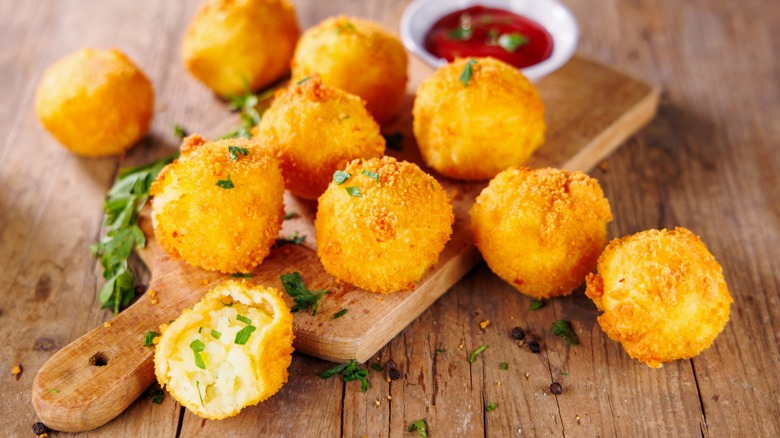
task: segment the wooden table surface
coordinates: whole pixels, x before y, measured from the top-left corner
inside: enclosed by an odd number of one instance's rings
[[[652,369],[631,359],[598,328],[595,306],[580,292],[552,301],[541,311],[528,312],[529,301],[480,264],[378,354],[382,363],[391,358],[403,372],[402,379],[387,383],[382,373],[370,371],[368,392],[358,392],[358,384],[315,376],[333,364],[296,353],[287,385],[274,398],[227,421],[205,421],[184,410],[167,395],[160,406],[142,397],[117,419],[84,436],[416,436],[405,429],[423,417],[432,436],[778,436],[780,432],[780,305],[780,69],[780,3],[763,1],[691,0],[678,2],[595,0],[584,2],[566,1],[580,21],[581,37],[578,53],[653,83],[663,89],[658,117],[592,172],[610,201],[615,219],[608,228],[612,238],[651,228],[686,226],[699,235],[722,265],[734,302],[729,323],[710,349],[695,358]],[[142,163],[169,153],[177,146],[170,129],[178,121],[193,131],[206,131],[229,118],[226,106],[185,72],[178,55],[183,30],[197,7],[197,1],[52,1],[20,2],[1,0],[0,7],[0,237],[0,338],[8,345],[0,350],[0,430],[12,436],[32,436],[31,425],[37,421],[29,393],[35,373],[54,352],[112,316],[96,302],[102,271],[87,249],[100,234],[103,199],[120,166]],[[85,159],[66,152],[40,126],[32,110],[34,91],[44,69],[61,56],[87,46],[122,48],[150,76],[156,88],[157,110],[150,135],[123,158]],[[339,12],[371,18],[396,31],[406,0],[321,2],[297,0],[296,6],[303,29]],[[568,347],[548,331],[552,320],[570,320],[583,345]],[[507,335],[515,325],[540,336],[541,355],[519,347]],[[472,365],[465,359],[469,352],[483,343],[490,346]],[[548,389],[553,380],[563,384],[563,394],[555,396]],[[17,363],[24,369],[18,381],[10,372]],[[497,409],[487,413],[483,406],[492,401]],[[485,319],[492,323],[483,331],[478,324]]]

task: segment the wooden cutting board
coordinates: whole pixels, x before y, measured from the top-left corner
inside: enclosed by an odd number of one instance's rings
[[[147,212],[140,223],[149,237],[148,246],[139,252],[152,271],[150,290],[106,325],[94,329],[58,352],[41,368],[34,382],[32,397],[36,411],[43,422],[56,430],[79,431],[93,429],[116,417],[154,381],[153,348],[143,346],[144,335],[178,316],[183,309],[194,304],[210,289],[231,276],[202,270],[172,259],[155,242]],[[437,265],[424,275],[414,290],[387,295],[367,292],[337,281],[325,272],[317,256],[313,225],[317,204],[285,195],[286,210],[296,212],[298,217],[285,221],[280,238],[296,233],[307,236],[303,244],[277,246],[246,282],[271,286],[283,291],[279,276],[287,272],[300,271],[309,289],[326,289],[331,292],[321,300],[317,315],[301,312],[294,315],[295,347],[297,351],[337,362],[353,359],[363,363],[395,336],[445,292],[481,259],[471,240],[467,218],[468,209],[485,183],[466,183],[439,179],[451,195],[455,212],[452,238],[444,250]],[[565,67],[539,82],[538,88],[545,104],[548,129],[546,142],[534,155],[528,165],[532,167],[550,166],[572,170],[589,170],[653,117],[658,103],[658,89],[594,62],[575,57]],[[412,132],[411,107],[414,98],[410,94],[397,123],[384,129],[385,133],[402,132],[402,150],[387,152],[398,158],[421,163]],[[414,89],[432,70],[413,57],[410,68],[410,91]],[[333,314],[342,309],[349,309],[344,316],[334,320]]]

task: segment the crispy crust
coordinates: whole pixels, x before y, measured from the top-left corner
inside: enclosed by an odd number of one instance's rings
[[[610,338],[621,343],[630,356],[654,368],[660,367],[664,362],[693,357],[709,347],[728,321],[732,300],[719,265],[698,236],[686,229],[678,227],[673,230],[649,230],[611,241],[598,260],[598,273],[588,275],[586,294],[603,314],[597,318],[600,325]]]
[[[304,32],[296,48],[292,63],[292,81],[296,82],[304,78],[319,74],[325,83],[361,97],[366,101],[367,109],[380,124],[385,124],[391,120],[398,111],[405,95],[408,61],[406,51],[398,38],[373,22],[359,18],[339,16],[329,18]]]
[[[595,268],[597,258],[606,244],[606,224],[612,219],[609,204],[596,180],[580,172],[570,172],[548,168],[542,169],[510,168],[496,176],[477,198],[470,211],[471,225],[475,243],[491,270],[522,293],[541,298],[565,295],[584,282],[585,276]]]
[[[41,122],[50,133],[69,150],[84,156],[104,156],[124,152],[147,133],[152,119],[154,104],[154,91],[151,83],[142,71],[125,55],[117,49],[105,50],[82,49],[59,60],[46,70],[37,89],[35,101],[35,110]]]
[[[181,316],[170,324],[161,327],[162,333],[157,341],[154,359],[157,379],[178,402],[199,416],[209,419],[221,419],[238,414],[244,407],[258,404],[278,392],[288,378],[287,369],[291,363],[293,335],[292,316],[279,292],[274,289],[260,286],[252,287],[244,282],[228,281],[212,289],[191,309],[185,309]],[[244,345],[235,344],[236,334],[248,324],[237,319],[239,314],[249,319],[256,328]],[[198,339],[206,346],[200,354],[206,368],[202,369],[195,364],[194,353],[189,344]]]
[[[436,180],[411,163],[398,161],[386,156],[381,158],[351,161],[344,170],[352,176],[340,185],[333,182],[319,199],[319,207],[315,223],[319,256],[326,270],[336,278],[370,291],[388,293],[412,288],[417,280],[435,263],[452,233],[453,211],[448,195]],[[360,172],[364,170],[379,173],[379,183]],[[347,186],[360,189],[361,197],[351,196],[346,190]]]
[[[168,253],[195,266],[225,273],[249,272],[268,255],[281,227],[284,215],[283,200],[284,183],[276,158],[255,143],[244,139],[235,139],[207,142],[202,137],[195,135],[184,140],[180,158],[163,169],[150,189],[153,199],[152,219],[157,240]],[[248,149],[248,154],[232,162],[229,152],[229,145]],[[226,180],[228,175],[236,188],[226,189],[217,186],[217,181]]]
[[[459,59],[439,69],[422,83],[418,89],[413,109],[414,133],[425,163],[443,175],[456,179],[471,180],[483,180],[491,178],[506,168],[523,164],[543,142],[546,129],[542,102],[535,88],[516,68],[492,58],[474,58],[473,72],[467,87],[459,80],[469,59]]]
[[[380,157],[385,151],[385,141],[380,133],[378,125],[367,111],[363,100],[342,90],[325,85],[316,74],[301,84],[293,84],[285,91],[277,95],[272,105],[264,114],[254,137],[264,145],[271,148],[279,159],[287,187],[293,194],[308,199],[315,199],[323,193],[332,179],[333,172],[343,167],[353,159]]]

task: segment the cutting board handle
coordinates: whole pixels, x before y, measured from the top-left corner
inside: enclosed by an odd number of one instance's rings
[[[144,337],[147,331],[158,331],[159,324],[168,320],[166,314],[175,310],[153,304],[149,293],[141,296],[135,304],[118,315],[109,322],[89,332],[56,353],[41,368],[34,379],[32,391],[32,402],[41,421],[52,429],[70,432],[79,432],[97,428],[119,415],[154,382],[153,347],[144,347]]]

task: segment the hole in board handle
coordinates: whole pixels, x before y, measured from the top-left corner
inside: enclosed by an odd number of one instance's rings
[[[89,361],[90,365],[100,367],[107,365],[109,361],[109,359],[105,353],[101,352],[97,352],[91,357],[90,357]]]

